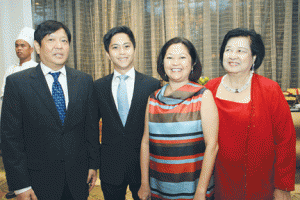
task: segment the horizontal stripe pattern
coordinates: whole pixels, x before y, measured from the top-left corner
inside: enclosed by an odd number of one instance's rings
[[[179,104],[173,104],[169,105],[160,103],[162,102],[156,101],[150,101],[149,104],[149,113],[152,114],[157,114],[161,112],[159,111],[168,111],[174,113],[187,113],[192,111],[195,110],[195,106],[197,108],[196,106],[201,106],[201,105],[202,98],[193,100],[187,101],[185,101]],[[154,112],[153,107],[158,107],[154,109],[156,110],[156,113],[152,113]],[[197,105],[198,102],[200,105]],[[188,106],[189,105],[191,106]]]
[[[199,138],[199,139],[203,139],[201,140],[196,142],[180,143],[179,144],[175,143],[153,143],[150,141],[149,145],[151,154],[156,155],[160,155],[166,157],[179,157],[204,153],[205,149],[205,144],[203,138]]]
[[[193,199],[198,183],[199,179],[197,179],[193,181],[183,181],[179,183],[170,182],[162,181],[159,180],[154,178],[150,178],[151,186],[151,190],[152,196],[161,197],[164,199]],[[207,197],[211,197],[213,193],[213,188],[214,186],[213,177],[210,181],[206,195]]]
[[[201,120],[196,120],[198,121],[193,121],[175,122],[159,123],[153,122],[149,122],[149,132],[153,134],[176,134],[189,133],[193,133],[197,132],[202,131],[202,124]]]
[[[186,119],[189,119],[191,121],[195,121],[200,119],[201,121],[201,114],[199,111],[193,112],[191,111],[194,109],[191,109],[190,112],[188,112],[189,110],[185,109],[185,112],[187,113],[181,112],[179,116],[177,113],[167,113],[163,114],[155,113],[150,113],[149,116],[151,120],[151,122],[159,123],[164,122],[164,123],[173,122],[179,122],[186,121]]]
[[[203,133],[201,132],[197,132],[195,133],[176,134],[155,134],[149,133],[150,137],[151,138],[155,139],[156,137],[156,139],[161,138],[168,137],[168,139],[173,139],[171,138],[176,137],[177,140],[181,138],[191,139],[192,138],[196,138],[203,137]]]
[[[196,183],[198,182],[198,178],[194,181],[183,181],[178,183],[160,181],[156,179],[152,178],[150,178],[151,186],[151,190],[161,191],[159,192],[162,194],[164,194],[170,196],[178,196],[182,195],[189,196],[193,197],[197,184],[195,184],[196,181]],[[160,192],[163,191],[165,192]]]
[[[151,160],[150,161],[150,169],[154,170],[158,172],[165,173],[172,173],[177,174],[181,173],[194,172],[197,170],[200,170],[202,165],[202,160],[200,159],[199,161],[192,163],[179,163],[179,162],[175,164],[166,164],[155,162]]]
[[[149,137],[150,159],[150,173],[151,199],[193,199],[201,172],[205,149],[205,145],[202,127],[201,114],[201,106],[202,96],[205,89],[203,86],[191,82],[180,88],[167,97],[163,96],[166,86],[159,91],[150,96],[149,109]],[[212,186],[207,192],[208,197],[212,194]]]
[[[191,163],[201,161],[203,160],[203,154],[198,154],[201,156],[192,156],[174,157],[170,157],[166,158],[162,156],[155,156],[152,154],[150,154],[150,161],[157,162],[155,163],[170,164],[178,164]]]
[[[150,167],[150,173],[152,178],[162,181],[167,182],[181,182],[182,180],[189,181],[194,181],[200,177],[200,174],[201,170],[197,170],[194,172],[188,172],[177,174],[165,173],[161,173],[151,169]]]

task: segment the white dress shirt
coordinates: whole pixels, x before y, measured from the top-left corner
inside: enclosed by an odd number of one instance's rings
[[[52,87],[54,80],[53,76],[50,74],[49,73],[49,72],[53,73],[57,72],[61,72],[61,74],[59,76],[58,80],[60,83],[63,90],[65,99],[66,107],[67,108],[69,101],[68,91],[67,84],[67,79],[65,66],[59,70],[57,71],[55,71],[45,65],[42,62],[40,63],[42,71],[45,77],[49,89],[52,95]],[[29,190],[33,188],[30,186],[19,190],[16,190],[14,191],[16,195],[20,194]]]
[[[126,85],[128,101],[129,108],[130,108],[133,95],[134,90],[135,76],[135,72],[134,68],[130,69],[125,75],[129,76],[128,77],[125,81]],[[118,76],[122,75],[114,69],[114,73],[112,81],[112,93],[114,100],[115,104],[118,110],[117,93],[118,87],[120,82],[120,78]]]
[[[53,76],[50,74],[48,73],[50,72],[52,73],[61,72],[61,73],[58,78],[59,83],[60,83],[64,94],[66,106],[66,110],[67,109],[69,101],[68,90],[67,81],[66,70],[64,65],[60,70],[56,71],[53,70],[42,63],[42,62],[40,63],[42,71],[45,77],[49,89],[51,94],[52,94],[52,87],[54,80]]]
[[[17,72],[33,67],[35,67],[39,64],[38,63],[32,60],[31,60],[29,61],[28,61],[22,64],[22,66],[18,65],[20,64],[13,65],[7,68],[7,70],[6,70],[3,78],[3,82],[1,90],[1,96],[0,94],[1,99],[3,98],[5,85],[6,81],[6,78],[10,75]]]

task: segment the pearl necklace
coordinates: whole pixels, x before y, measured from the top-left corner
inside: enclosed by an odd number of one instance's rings
[[[245,83],[247,84],[243,85],[240,89],[233,89],[228,86],[224,83],[224,79],[227,75],[227,74],[223,76],[222,81],[221,79],[221,83],[227,91],[234,93],[239,93],[245,90],[250,84],[251,78],[252,80],[253,72],[251,72],[249,78],[249,80]]]

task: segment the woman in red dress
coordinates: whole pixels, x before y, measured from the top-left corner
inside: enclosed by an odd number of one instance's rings
[[[263,60],[265,53],[265,48],[261,36],[253,30],[239,29],[233,29],[227,33],[223,41],[220,51],[220,58],[222,67],[226,70],[227,74],[221,77],[209,81],[205,86],[212,91],[216,103],[218,107],[220,120],[219,129],[219,151],[216,162],[215,171],[215,200],[222,199],[228,200],[233,199],[241,200],[252,199],[291,199],[290,191],[294,190],[296,162],[295,149],[296,135],[289,107],[284,97],[280,87],[277,83],[269,79],[254,73],[254,70],[259,68]]]

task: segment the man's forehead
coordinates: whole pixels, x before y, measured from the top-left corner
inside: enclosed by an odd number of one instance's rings
[[[109,45],[119,45],[132,44],[130,41],[125,41],[121,39],[116,41],[115,41]]]
[[[111,38],[110,45],[117,45],[130,44],[132,43],[129,37],[126,33],[118,33],[116,34]]]
[[[46,36],[51,37],[59,37],[57,36],[62,37],[68,37],[66,31],[62,28],[59,29],[53,32],[46,35]]]

